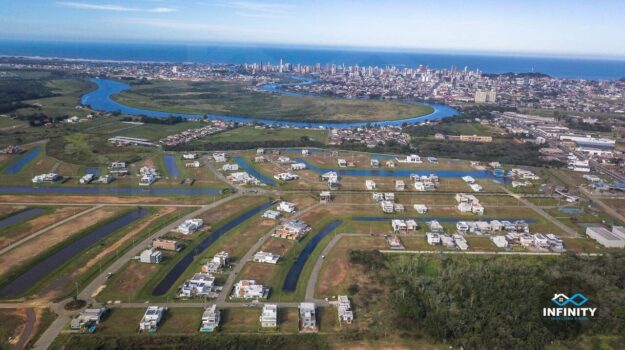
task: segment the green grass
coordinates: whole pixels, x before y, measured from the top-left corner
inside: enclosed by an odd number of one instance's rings
[[[353,100],[329,98],[290,96],[251,91],[252,82],[211,81],[207,82],[169,81],[160,80],[148,83],[134,84],[132,89],[113,96],[116,101],[130,106],[158,110],[171,113],[216,114],[262,118],[278,120],[329,121],[373,121],[399,119],[428,114],[434,110],[429,106],[393,101],[367,100]]]
[[[202,140],[202,142],[244,142],[255,141],[259,142],[270,141],[299,141],[304,137],[306,137],[313,141],[325,143],[327,135],[327,131],[322,130],[302,129],[285,129],[281,128],[277,129],[273,129],[257,128],[249,126],[242,127],[230,130],[210,136]]]
[[[167,136],[191,129],[198,128],[206,126],[206,123],[189,121],[171,125],[149,124],[145,124],[136,127],[130,128],[116,132],[114,131],[122,128],[132,126],[129,124],[119,123],[116,128],[109,131],[110,136],[123,136],[141,138],[150,139],[148,140],[156,141]]]

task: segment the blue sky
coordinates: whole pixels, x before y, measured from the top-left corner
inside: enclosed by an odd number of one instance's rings
[[[134,1],[100,0],[46,1],[40,0],[2,0],[0,4],[0,39],[107,41],[237,43],[355,47],[445,51],[518,53],[610,57],[625,57],[625,1],[611,0],[586,1],[582,0],[475,0],[471,1],[443,0],[332,1],[328,0],[292,1],[231,0],[140,0]]]

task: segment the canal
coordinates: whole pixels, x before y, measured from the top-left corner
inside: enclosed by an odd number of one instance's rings
[[[29,208],[18,213],[5,218],[0,221],[0,231],[8,227],[22,222],[43,214],[46,210],[43,208]]]
[[[300,275],[308,259],[321,240],[337,228],[342,222],[341,220],[335,220],[327,225],[316,235],[308,242],[289,270],[285,279],[282,290],[289,292],[295,292]]]
[[[28,163],[34,159],[41,153],[42,149],[39,145],[38,147],[34,148],[21,156],[7,167],[3,172],[7,175],[15,175],[21,171]]]
[[[196,247],[188,252],[168,273],[155,288],[152,292],[152,295],[157,296],[163,295],[169,291],[177,280],[192,263],[196,257],[204,253],[206,249],[226,233],[262,211],[266,210],[274,204],[273,202],[267,202],[246,211],[240,215],[230,220],[215,230]]]
[[[72,259],[88,248],[92,246],[102,239],[132,223],[148,215],[149,211],[145,209],[137,209],[114,220],[92,230],[82,237],[70,243],[46,258],[40,261],[26,271],[10,281],[0,289],[0,297],[17,297],[25,293],[43,279],[53,272],[58,268]]]

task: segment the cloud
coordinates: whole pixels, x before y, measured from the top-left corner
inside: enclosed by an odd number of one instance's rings
[[[80,2],[62,1],[60,2],[56,2],[57,5],[68,8],[89,10],[104,11],[127,12],[144,12],[161,13],[165,13],[176,12],[177,10],[172,8],[164,7],[158,7],[154,8],[146,9],[131,7],[124,6],[112,4],[96,4]]]
[[[266,3],[251,1],[223,1],[215,3],[217,6],[229,8],[236,10],[235,14],[244,17],[267,18],[280,18],[287,17],[293,6],[288,4],[274,3]]]

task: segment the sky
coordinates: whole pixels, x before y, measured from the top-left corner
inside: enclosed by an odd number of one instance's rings
[[[90,41],[165,43],[218,43],[399,49],[419,51],[497,53],[521,53],[543,55],[625,58],[625,0],[474,0],[470,1],[458,0],[346,0],[269,1],[253,0],[75,0],[71,1],[39,0],[0,0],[0,39],[23,40]]]

